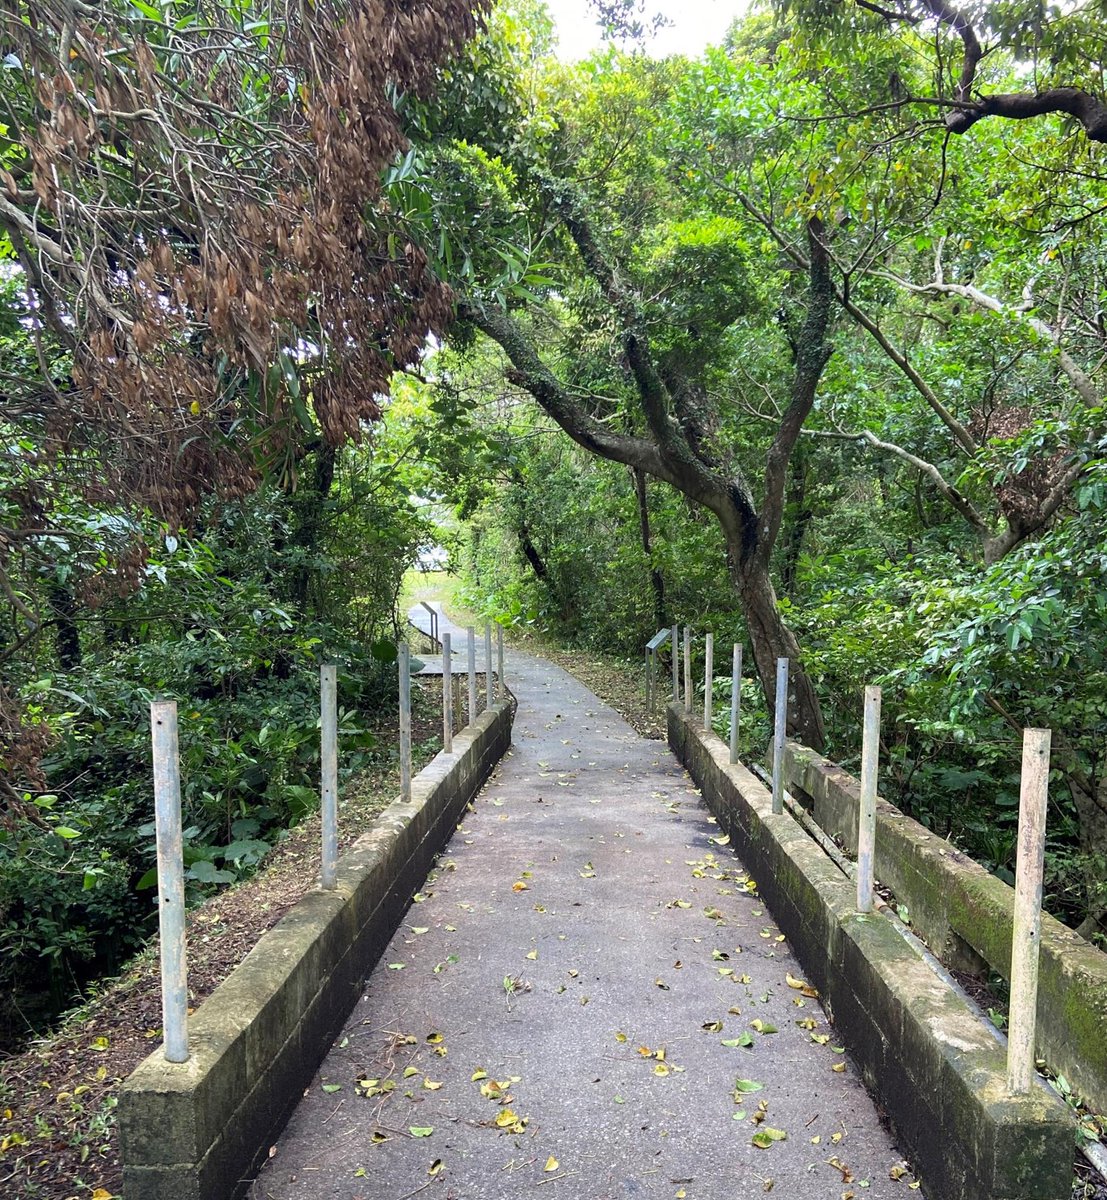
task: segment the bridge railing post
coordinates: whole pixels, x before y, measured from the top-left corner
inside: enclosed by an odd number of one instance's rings
[[[468,673],[468,724],[473,724],[477,718],[477,684],[475,646],[475,629],[470,625],[467,629]]]
[[[714,665],[713,661],[714,645],[713,633],[708,632],[705,636],[704,708],[704,717],[703,722],[705,732],[711,732],[712,728],[713,706],[713,677]]]
[[[484,643],[486,660],[485,665],[485,711],[493,705],[493,668],[492,645],[492,627],[491,622],[486,622]]]
[[[690,714],[692,710],[692,676],[691,653],[691,639],[692,635],[690,627],[685,626],[684,631],[683,649],[684,657],[684,701],[685,711]]]
[[[1010,981],[1007,1082],[1009,1092],[1014,1095],[1027,1095],[1031,1090],[1035,1069],[1036,1015],[1037,1001],[1043,866],[1051,738],[1050,730],[1025,729],[1023,745]]]
[[[742,667],[742,646],[736,642],[733,647],[731,691],[730,724],[729,759],[731,764],[736,764],[738,760],[738,749]]]
[[[504,679],[504,633],[502,624],[497,624],[497,700],[503,701],[506,694],[506,687]]]
[[[412,762],[411,698],[410,651],[409,644],[405,641],[400,643],[398,650],[399,684],[399,714],[401,789],[401,798],[406,804],[411,798]]]
[[[188,1061],[187,978],[184,877],[177,714],[177,704],[171,701],[160,701],[150,705],[154,785],[164,1051],[165,1059],[173,1064]]]
[[[443,669],[442,680],[443,722],[443,748],[446,753],[452,753],[453,727],[453,699],[451,647],[451,634],[445,630],[442,635],[442,665]]]
[[[777,661],[772,777],[772,812],[780,815],[783,811],[783,763],[788,705],[788,690],[789,658],[780,656]]]
[[[324,665],[320,667],[321,791],[321,823],[322,827],[321,884],[324,889],[333,890],[336,886],[336,872],[338,852],[337,813],[337,739],[336,666]]]
[[[858,912],[865,913],[872,911],[873,895],[877,782],[878,777],[881,700],[881,687],[867,686],[864,695],[863,736],[857,842],[858,848],[856,886]]]
[[[672,702],[679,702],[680,696],[679,663],[679,625],[673,625],[671,629],[672,675]]]

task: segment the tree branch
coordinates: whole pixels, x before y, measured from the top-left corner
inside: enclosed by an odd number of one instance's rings
[[[1057,349],[1059,365],[1086,406],[1098,407],[1101,394],[1091,378],[1060,345],[1060,333],[1046,322],[1009,305],[971,285],[944,283],[940,275],[935,281],[922,285],[916,285],[891,272],[881,270],[868,273],[894,283],[915,294],[928,295],[955,295],[970,301],[978,307],[1001,316],[1011,316],[1023,321]]]

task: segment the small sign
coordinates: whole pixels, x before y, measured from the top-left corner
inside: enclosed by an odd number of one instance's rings
[[[646,651],[653,652],[657,651],[670,637],[671,630],[667,628],[658,632],[654,636],[647,644]]]

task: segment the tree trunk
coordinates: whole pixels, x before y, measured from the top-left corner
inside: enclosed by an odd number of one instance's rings
[[[633,469],[632,474],[637,499],[641,540],[649,571],[654,600],[654,623],[658,630],[668,627],[665,602],[664,581],[662,573],[654,564],[648,505],[647,477],[644,471]]]
[[[818,697],[812,680],[804,668],[797,639],[780,616],[774,587],[768,572],[756,556],[742,563],[732,546],[730,552],[733,579],[745,613],[756,668],[772,713],[776,699],[776,667],[778,657],[789,658],[789,694],[787,727],[789,734],[818,752],[825,748],[825,729]]]
[[[793,453],[789,465],[788,483],[785,501],[785,516],[781,550],[780,582],[783,594],[794,600],[800,556],[806,531],[813,518],[813,511],[807,500],[807,483],[809,452],[804,443],[799,443]]]

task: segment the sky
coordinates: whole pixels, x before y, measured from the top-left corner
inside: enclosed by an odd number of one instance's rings
[[[660,57],[676,53],[695,57],[708,45],[720,42],[734,17],[746,6],[743,0],[647,0],[648,13],[661,12],[673,23],[662,28],[646,47],[647,53]],[[547,0],[547,5],[556,22],[558,38],[558,57],[570,61],[585,57],[602,44],[599,26],[587,0]]]

